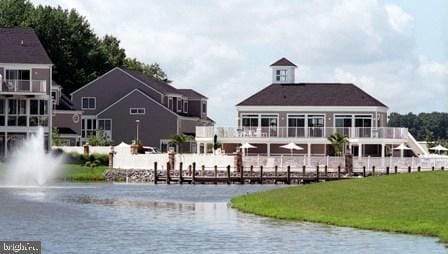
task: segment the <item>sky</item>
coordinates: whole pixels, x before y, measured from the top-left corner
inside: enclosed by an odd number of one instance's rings
[[[216,126],[235,126],[237,122],[235,105],[270,84],[272,79],[269,65],[282,57],[286,57],[297,65],[296,82],[349,82],[355,84],[387,105],[392,113],[448,111],[448,0],[361,0],[241,1],[237,0],[215,1],[198,0],[188,1],[181,0],[159,1],[137,0],[122,1],[116,0],[35,0],[34,3],[75,9],[89,20],[95,32],[99,35],[111,34],[119,39],[128,56],[134,57],[146,63],[159,63],[177,88],[193,88],[208,97],[209,114],[216,122]]]

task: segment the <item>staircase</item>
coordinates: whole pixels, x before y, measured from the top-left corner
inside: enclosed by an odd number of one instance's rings
[[[408,132],[407,137],[407,142],[406,142],[408,145],[413,151],[417,156],[428,155],[430,154],[424,149],[423,148],[415,139],[412,135],[412,134]]]

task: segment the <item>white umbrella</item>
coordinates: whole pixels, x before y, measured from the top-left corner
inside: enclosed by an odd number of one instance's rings
[[[254,146],[248,143],[243,143],[241,147],[241,148],[246,149],[252,148],[256,148],[256,146]]]
[[[280,146],[281,148],[290,149],[291,153],[292,156],[293,154],[293,150],[303,150],[303,148],[299,146],[294,143],[290,142],[292,143],[289,143],[285,145]]]
[[[448,151],[448,149],[444,147],[439,144],[440,145],[438,145],[435,147],[430,148],[430,150],[434,150],[439,152],[439,155],[441,151]]]
[[[244,143],[239,147],[246,150],[242,150],[245,151],[251,148],[256,148],[256,146],[254,146],[248,143]],[[247,153],[248,152],[244,153],[247,154]]]
[[[401,151],[400,156],[401,157],[405,156],[404,155],[404,150],[412,150],[412,149],[408,147],[402,143],[403,144],[401,144],[393,149],[395,150],[399,150]]]

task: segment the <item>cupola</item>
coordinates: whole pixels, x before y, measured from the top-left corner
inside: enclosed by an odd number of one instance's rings
[[[295,70],[297,66],[286,58],[283,57],[277,61],[270,65],[270,66],[272,70],[272,82],[275,83],[294,83],[295,81]]]

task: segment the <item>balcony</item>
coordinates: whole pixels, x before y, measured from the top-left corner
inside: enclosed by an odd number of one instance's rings
[[[219,139],[235,139],[239,138],[262,139],[270,138],[274,139],[278,138],[291,139],[314,139],[326,139],[333,134],[338,133],[342,134],[350,139],[407,139],[408,132],[407,128],[372,127],[352,127],[348,128],[330,127],[312,127],[308,128],[300,127],[246,127],[239,128],[229,127],[214,127],[198,126],[196,129],[196,138],[213,139],[215,133]]]
[[[46,94],[47,92],[47,87],[46,80],[6,80],[2,83],[1,88],[1,93],[22,94]]]

